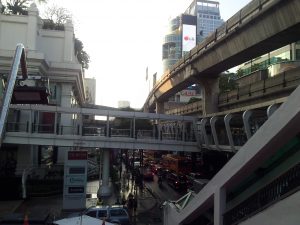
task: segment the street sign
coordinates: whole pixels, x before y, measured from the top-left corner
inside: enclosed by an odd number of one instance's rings
[[[66,210],[84,209],[86,205],[86,194],[87,172],[87,151],[67,151],[64,169],[64,181],[63,204],[63,209]]]

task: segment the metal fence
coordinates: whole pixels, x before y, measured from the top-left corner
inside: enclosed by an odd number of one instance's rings
[[[238,224],[242,220],[244,220],[263,210],[263,209],[276,202],[284,198],[297,189],[300,185],[300,162],[298,164],[260,190],[238,205],[232,209],[227,212],[224,216],[225,224],[226,225]]]

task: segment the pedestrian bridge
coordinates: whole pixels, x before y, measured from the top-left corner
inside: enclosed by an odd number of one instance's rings
[[[297,206],[299,199],[299,171],[300,143],[299,134],[300,130],[299,126],[300,120],[300,87],[298,87],[288,98],[238,151],[234,156],[212,179],[205,187],[186,204],[182,208],[172,202],[165,203],[164,212],[164,225],[187,224],[216,224],[214,225],[247,224],[298,224],[299,220]],[[286,218],[298,218],[297,221],[292,219]],[[284,212],[284,220],[281,220]]]
[[[196,152],[200,150],[197,140],[195,121],[195,117],[185,116],[179,116],[149,113],[120,111],[114,110],[105,110],[90,108],[68,108],[55,106],[37,105],[10,105],[10,113],[11,117],[7,120],[4,143],[32,145],[45,145],[88,148],[146,149],[153,150],[180,151]],[[91,124],[83,118],[91,117]],[[94,120],[95,116],[100,116],[102,120]],[[47,121],[56,121],[53,123],[47,123]],[[22,117],[22,121],[17,120]],[[120,124],[126,124],[121,126]]]

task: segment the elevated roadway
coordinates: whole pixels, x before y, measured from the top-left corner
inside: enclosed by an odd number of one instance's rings
[[[224,71],[261,55],[298,40],[300,33],[300,2],[296,0],[288,0],[284,1],[278,0],[254,0],[247,5],[228,20],[224,25],[217,29],[214,33],[199,44],[174,65],[170,71],[166,72],[151,91],[144,105],[145,110],[152,110],[156,107],[156,103],[165,102],[171,96],[192,84],[199,83],[204,87],[204,103],[203,108],[204,112],[212,113],[214,109],[209,109],[209,102],[213,99],[215,84],[214,78]]]

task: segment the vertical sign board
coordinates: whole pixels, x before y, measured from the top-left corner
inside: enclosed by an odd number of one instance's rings
[[[63,210],[69,210],[82,209],[86,208],[86,194],[87,172],[87,151],[68,151],[67,154],[64,167],[64,179],[63,202]]]
[[[197,20],[197,16],[188,15],[184,15],[184,13],[181,18],[182,32],[182,56],[183,56],[192,49],[196,46]]]

